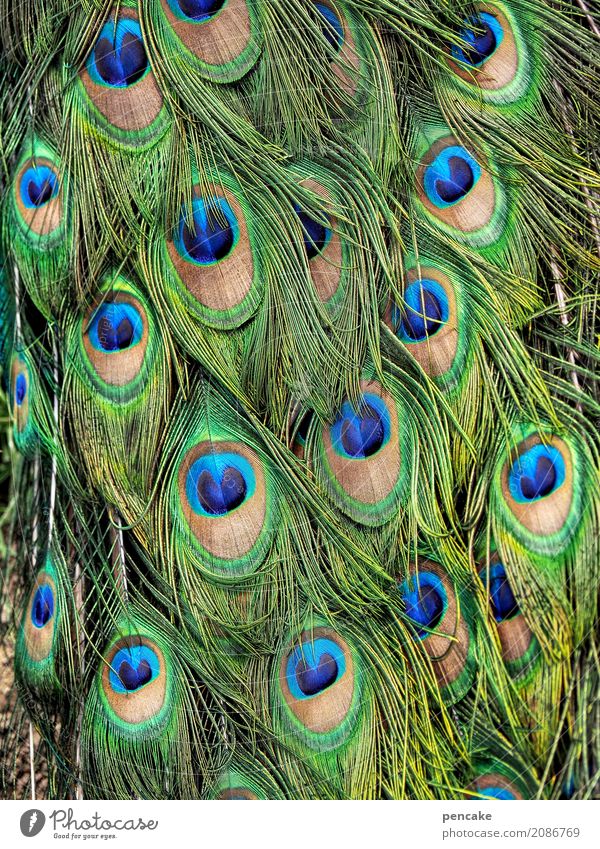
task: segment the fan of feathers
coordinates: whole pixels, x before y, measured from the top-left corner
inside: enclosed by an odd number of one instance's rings
[[[600,412],[597,280],[600,268],[599,143],[600,6],[593,0],[83,0],[0,0],[0,275],[0,367],[9,410],[10,491],[2,523],[6,546],[2,591],[7,643],[14,642],[14,706],[3,719],[0,791],[6,798],[404,799],[586,799],[600,796],[599,521]]]

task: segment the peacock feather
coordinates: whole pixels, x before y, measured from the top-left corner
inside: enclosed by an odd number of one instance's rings
[[[2,730],[2,793],[10,797],[189,799],[585,799],[599,796],[598,621],[600,490],[597,282],[600,269],[596,2],[530,0],[96,0],[0,1],[0,267],[0,374],[6,399],[11,481],[1,525],[7,539],[1,608],[10,612],[17,698]],[[30,786],[23,786],[14,767],[26,739]]]

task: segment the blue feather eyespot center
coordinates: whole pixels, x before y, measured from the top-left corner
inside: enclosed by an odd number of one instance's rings
[[[117,693],[134,692],[139,690],[157,677],[160,671],[159,659],[155,651],[149,646],[144,644],[120,648],[115,654],[110,664],[109,681],[112,688]]]
[[[565,481],[566,473],[565,463],[560,451],[552,445],[546,446],[539,444],[533,446],[518,457],[513,464],[508,476],[509,491],[514,500],[520,503],[537,501],[550,495],[561,487]]]
[[[296,204],[294,208],[302,227],[304,246],[308,259],[311,260],[322,252],[330,241],[332,236],[332,230],[321,222],[315,220],[308,215]]]
[[[186,497],[193,510],[198,514],[214,517],[223,516],[232,512],[246,502],[254,493],[256,486],[256,478],[250,462],[240,455],[232,452],[205,454],[194,461],[188,471],[186,481]]]
[[[312,641],[308,641],[297,647],[291,652],[286,665],[286,677],[288,686],[293,696],[299,699],[311,698],[325,691],[341,679],[346,670],[346,661],[343,651],[335,641],[325,637],[319,637]]]
[[[322,19],[321,30],[324,37],[329,45],[335,52],[339,52],[344,42],[344,29],[341,20],[332,8],[322,3],[316,3],[315,5],[318,12]]]
[[[399,588],[405,607],[406,615],[418,626],[425,626],[417,628],[417,634],[420,639],[427,637],[438,625],[444,616],[448,603],[446,591],[442,582],[437,574],[421,571],[402,583]]]
[[[52,200],[58,194],[59,188],[59,182],[58,177],[54,170],[48,166],[40,165],[28,167],[21,176],[19,192],[21,200],[26,209],[32,209],[42,207]]]
[[[474,67],[480,67],[496,52],[504,37],[504,33],[501,23],[492,15],[484,11],[465,20],[465,26],[460,32],[460,37],[464,44],[460,46],[453,45],[451,49],[452,56],[456,59]]]
[[[334,657],[324,652],[319,659],[317,665],[312,665],[304,659],[299,662],[296,668],[296,679],[299,687],[305,695],[311,696],[323,691],[337,680],[338,672],[337,664]]]
[[[495,563],[490,566],[489,575],[489,591],[492,610],[494,617],[497,622],[501,622],[510,619],[519,614],[520,610],[508,579],[504,565],[500,563]],[[485,570],[480,576],[483,582],[486,582]]]
[[[384,447],[390,439],[391,429],[390,415],[384,400],[379,396],[369,393],[364,393],[360,409],[356,412],[349,401],[344,402],[339,417],[331,428],[331,441],[336,451],[346,457],[354,459],[365,459],[371,457]]]
[[[194,198],[190,216],[189,209],[182,208],[179,224],[175,234],[174,243],[179,254],[187,261],[204,266],[214,265],[231,254],[239,239],[239,225],[235,214],[225,197],[211,197],[209,198]]]
[[[477,790],[478,795],[487,798],[507,801],[516,799],[515,795],[507,789],[503,787],[489,786]],[[474,800],[478,797],[470,797]]]
[[[108,21],[103,27],[85,65],[91,78],[95,83],[111,87],[124,88],[131,86],[140,81],[149,70],[149,64],[142,37],[141,29],[138,20],[122,17],[115,24],[114,20]]]
[[[24,373],[21,372],[17,374],[15,384],[15,400],[16,404],[20,407],[23,403],[25,399],[27,392],[27,381],[26,377]]]
[[[216,16],[226,4],[227,0],[168,0],[171,10],[176,17],[195,23],[202,23],[207,21]]]
[[[52,589],[48,584],[42,584],[37,589],[35,593],[31,609],[31,619],[34,626],[39,629],[43,628],[51,619],[54,614],[54,597]]]
[[[400,339],[409,343],[414,342],[420,342],[435,335],[446,323],[449,317],[449,303],[447,295],[443,288],[437,281],[424,278],[410,283],[404,290],[404,300],[402,306],[394,305],[392,309],[392,322]]]
[[[92,318],[88,333],[91,343],[96,349],[108,354],[117,353],[133,347],[141,341],[143,334],[143,320],[139,312],[133,304],[126,302],[105,302],[98,307]]]
[[[479,181],[481,174],[480,166],[467,150],[461,146],[452,145],[439,152],[433,161],[426,167],[424,175],[424,188],[429,201],[439,208],[446,208],[463,200]]]

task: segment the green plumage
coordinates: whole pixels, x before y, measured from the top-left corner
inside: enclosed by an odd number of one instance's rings
[[[47,796],[58,798],[346,799],[597,798],[600,757],[598,730],[599,439],[597,280],[600,263],[596,209],[599,114],[595,85],[599,70],[594,15],[577,2],[429,0],[187,0],[0,2],[0,180],[1,186],[0,372],[9,410],[12,471],[3,607],[11,611],[18,703],[3,736],[2,794],[15,796],[38,792],[19,784],[12,766],[30,721],[32,770],[47,775]]]

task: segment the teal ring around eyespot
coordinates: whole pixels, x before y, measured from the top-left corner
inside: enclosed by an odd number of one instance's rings
[[[97,43],[104,38],[115,43],[115,53],[120,53],[125,35],[129,34],[134,36],[144,43],[140,25],[136,19],[127,17],[119,17],[115,25],[114,19],[107,21],[100,32],[86,60],[86,69],[92,81],[96,84],[111,89],[123,89],[129,87],[126,83],[115,85],[111,85],[104,80],[99,73],[96,66],[95,53]],[[150,71],[150,65],[148,61],[145,71],[135,82],[140,82]]]
[[[27,168],[23,173],[20,180],[19,191],[21,200],[25,208],[30,209],[35,209],[39,208],[55,198],[59,191],[60,186],[58,177],[55,171],[47,165],[39,165]],[[36,204],[31,201],[27,189],[29,183],[33,181],[39,184],[47,180],[51,187],[51,196],[42,204]]]
[[[432,162],[426,167],[423,179],[423,184],[428,200],[436,207],[442,209],[449,208],[462,201],[467,194],[474,189],[481,176],[481,167],[466,149],[459,145],[451,145],[440,151]],[[459,199],[449,202],[444,201],[439,195],[435,185],[438,180],[447,180],[451,175],[449,161],[452,157],[466,161],[472,171],[473,183],[470,189]]]
[[[506,789],[499,787],[489,786],[477,791],[479,796],[499,800],[503,800],[507,801],[516,799],[515,795]],[[471,797],[471,801],[476,801],[477,797]]]
[[[435,280],[428,278],[419,278],[408,285],[404,291],[404,308],[420,315],[422,314],[421,293],[422,289],[434,295],[441,309],[441,319],[438,330],[448,321],[450,309],[447,294],[443,287]],[[422,343],[423,339],[414,339],[405,331],[402,319],[403,312],[399,305],[393,302],[391,315],[392,327],[397,328],[396,335],[406,344]]]
[[[441,600],[443,608],[442,619],[446,612],[448,605],[448,600],[447,593],[442,580],[436,573],[418,570],[420,571],[412,575],[399,585],[399,590],[404,602],[407,607],[418,607],[420,604],[419,591],[422,587],[429,587],[434,590]],[[418,631],[418,639],[423,640],[430,636],[430,632],[422,630],[428,627],[425,623],[421,622],[407,614],[408,617]]]
[[[337,676],[334,684],[342,678],[346,671],[346,661],[343,650],[335,641],[325,637],[319,637],[312,642],[308,641],[297,647],[291,652],[286,665],[286,678],[288,687],[293,697],[299,700],[304,700],[314,698],[321,693],[309,695],[302,692],[297,682],[296,673],[296,667],[301,660],[306,659],[312,666],[317,665],[320,658],[325,653],[331,655],[337,666]]]
[[[191,211],[193,220],[199,219],[200,225],[204,228],[208,222],[207,208],[212,211],[216,207],[224,217],[232,233],[232,244],[228,251],[227,256],[231,255],[239,241],[240,235],[240,228],[236,215],[225,197],[213,197],[208,198],[196,197],[192,200]],[[210,267],[216,265],[227,257],[225,257],[211,261],[201,261],[197,260],[189,254],[184,242],[183,232],[188,220],[183,211],[173,237],[173,241],[178,254],[188,262],[201,267]]]
[[[151,669],[152,676],[150,680],[154,680],[160,672],[160,665],[158,657],[154,651],[146,644],[132,646],[127,648],[120,648],[115,654],[111,662],[109,673],[109,681],[113,690],[118,693],[137,692],[137,690],[127,690],[120,678],[118,674],[121,663],[126,662],[130,664],[133,668],[138,668],[141,661],[146,661]]]
[[[481,21],[489,26],[495,38],[495,47],[493,52],[477,63],[472,63],[468,60],[463,51],[458,45],[452,45],[451,52],[453,58],[459,61],[465,62],[472,67],[479,68],[483,66],[494,54],[504,39],[504,31],[499,21],[492,14],[485,12],[479,12],[477,16],[472,16],[465,21],[465,25],[460,34],[468,49],[472,44],[467,35],[474,36],[474,31],[469,26],[475,27]]]
[[[166,0],[172,13],[176,18],[188,24],[195,25],[205,24],[215,19],[225,8],[228,4],[229,0],[222,0],[218,8],[212,13],[209,11],[197,17],[191,17],[182,10],[178,0]]]
[[[116,328],[125,319],[129,320],[133,329],[133,337],[126,350],[130,349],[141,341],[143,334],[143,321],[139,312],[132,304],[118,301],[100,304],[94,313],[88,331],[89,338],[94,348],[106,354],[122,353],[119,349],[110,350],[103,346],[99,329],[100,322],[107,318],[111,325]]]
[[[256,489],[256,479],[251,463],[240,455],[232,452],[212,452],[199,457],[193,462],[188,471],[185,485],[187,501],[195,513],[213,519],[221,517],[217,514],[213,514],[203,508],[198,496],[198,482],[202,471],[208,471],[215,481],[221,481],[225,470],[233,466],[243,477],[246,488],[246,492],[243,503],[245,504],[252,496]]]
[[[521,493],[520,480],[523,475],[534,476],[539,458],[548,458],[553,464],[556,476],[556,480],[552,492],[557,491],[564,483],[566,476],[566,468],[564,459],[560,451],[552,445],[537,444],[530,448],[515,460],[508,475],[508,485],[511,496],[517,503],[530,503],[546,496],[539,496],[534,499],[527,499]]]
[[[345,401],[342,406],[340,414],[336,421],[331,427],[331,441],[336,453],[350,460],[365,459],[352,457],[344,450],[342,440],[342,427],[345,421],[349,421],[352,424],[360,426],[362,420],[362,416],[354,410],[349,401]],[[389,441],[391,433],[391,428],[390,415],[384,400],[380,396],[368,392],[363,394],[362,399],[365,403],[372,407],[379,414],[384,432],[384,438],[377,451],[382,449]]]

